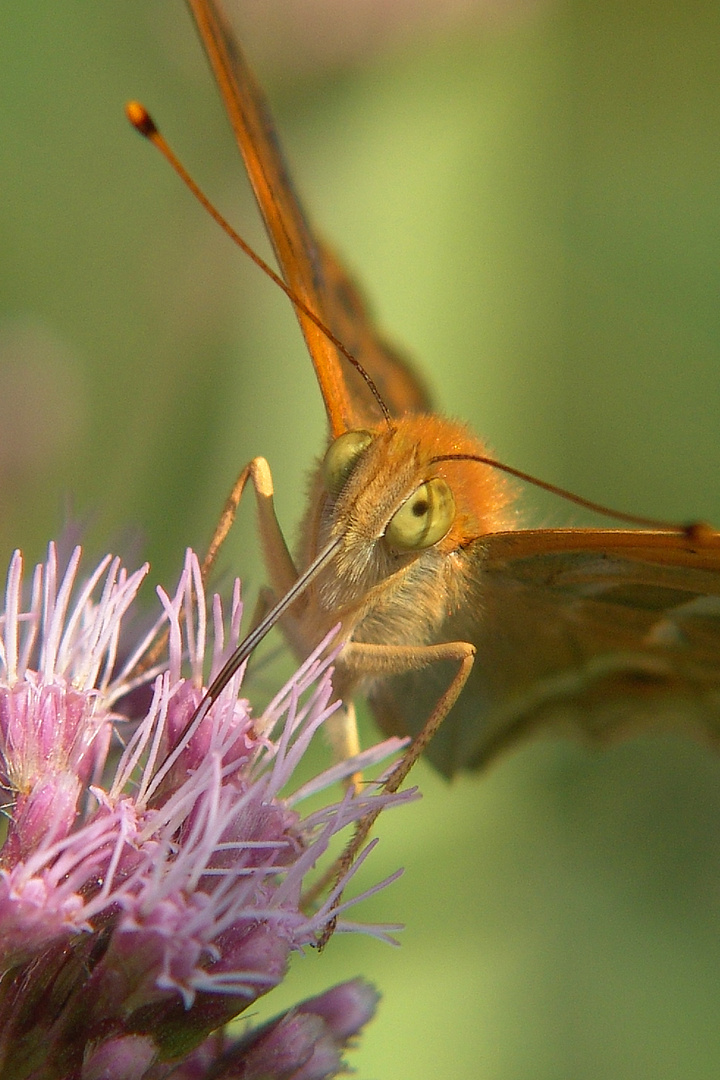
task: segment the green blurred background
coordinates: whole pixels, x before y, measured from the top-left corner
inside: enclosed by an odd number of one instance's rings
[[[421,363],[444,409],[469,419],[506,461],[592,498],[643,514],[720,522],[718,475],[720,418],[720,5],[668,2],[418,4],[247,1],[246,43],[267,81],[298,183],[315,218],[364,281],[384,325]],[[264,453],[275,471],[280,516],[290,534],[300,512],[305,470],[323,442],[323,411],[288,305],[207,220],[159,158],[126,126],[121,105],[131,96],[144,100],[199,181],[251,242],[264,245],[224,118],[181,0],[97,4],[41,2],[4,8],[0,38],[0,545],[3,563],[14,545],[35,560],[61,525],[69,497],[93,550],[129,543],[125,530],[135,530],[160,582],[172,582],[187,544],[203,547],[235,471],[253,454]],[[528,746],[483,777],[444,784],[421,766],[422,803],[387,817],[371,877],[405,864],[405,877],[363,909],[365,917],[407,923],[400,951],[363,939],[334,939],[323,957],[296,958],[289,982],[269,999],[260,1016],[357,972],[378,983],[385,999],[352,1062],[366,1078],[478,1077],[482,1080],[624,1080],[717,1077],[720,1060],[720,763],[697,746],[666,737],[644,740],[600,754],[550,742]],[[254,587],[261,579],[250,511],[246,512],[224,559]],[[580,523],[577,512],[527,493],[527,523]]]

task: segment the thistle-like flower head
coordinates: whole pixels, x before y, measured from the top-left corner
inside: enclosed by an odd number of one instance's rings
[[[319,1077],[334,1075],[341,1066],[341,1050],[374,1010],[375,995],[358,981],[338,988],[232,1043],[221,1027],[284,978],[290,954],[322,939],[330,923],[339,930],[357,927],[343,921],[342,893],[354,868],[309,912],[301,902],[307,879],[335,836],[375,808],[407,799],[371,785],[302,816],[302,800],[399,749],[394,739],[292,791],[293,775],[313,736],[334,710],[326,641],[257,718],[239,695],[240,671],[205,715],[198,713],[207,676],[212,679],[238,641],[241,613],[239,586],[235,587],[227,626],[219,599],[212,600],[210,636],[198,560],[189,552],[174,596],[158,591],[163,609],[155,627],[130,650],[124,621],[148,568],[129,574],[108,556],[85,581],[78,576],[80,553],[77,549],[62,573],[53,545],[25,594],[20,553],[11,561],[0,631],[0,782],[5,790],[7,826],[0,864],[0,1072],[35,1078],[160,1078],[173,1062],[173,1076]],[[139,663],[162,628],[167,630],[167,657],[139,676]],[[152,688],[145,714],[130,721],[124,708],[143,681]],[[386,939],[389,927],[363,928]]]

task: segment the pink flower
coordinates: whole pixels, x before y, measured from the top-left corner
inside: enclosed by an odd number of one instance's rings
[[[349,902],[339,901],[355,867],[327,894],[316,911],[305,911],[301,899],[308,879],[334,837],[376,807],[397,804],[413,795],[385,795],[377,784],[302,816],[298,805],[336,780],[381,761],[401,745],[392,739],[289,794],[295,769],[315,733],[334,710],[325,641],[258,718],[238,695],[242,672],[237,673],[206,714],[196,712],[204,697],[203,668],[212,680],[240,639],[241,603],[236,582],[227,632],[218,596],[212,604],[212,648],[208,649],[205,598],[197,559],[190,551],[174,597],[159,591],[163,612],[152,631],[119,661],[121,630],[148,567],[130,575],[108,556],[85,582],[78,579],[79,548],[61,575],[53,545],[44,565],[36,567],[27,599],[23,600],[21,556],[16,552],[9,569],[4,616],[0,617],[0,775],[9,821],[0,866],[0,1070],[17,1076],[144,1078],[164,1077],[167,1062],[191,1070],[173,1076],[285,1076],[305,1080],[334,1075],[342,1066],[341,1050],[375,1010],[364,984],[346,984],[232,1044],[221,1033],[222,1026],[283,980],[291,953],[316,944],[333,920],[338,931],[356,928],[342,919]],[[145,715],[133,723],[123,716],[123,706],[140,683],[152,683],[152,698]],[[168,658],[140,676],[138,664],[163,627],[168,631]],[[387,927],[371,926],[363,929],[389,941]],[[119,734],[124,749],[111,753]]]

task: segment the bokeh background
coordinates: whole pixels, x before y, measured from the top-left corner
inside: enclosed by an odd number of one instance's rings
[[[720,7],[710,0],[496,1],[248,0],[238,15],[247,45],[267,84],[297,179],[314,216],[364,281],[383,325],[417,358],[444,409],[470,420],[505,460],[588,497],[644,514],[720,522],[720,79]],[[136,0],[107,4],[37,2],[4,7],[0,48],[0,555],[19,545],[33,561],[69,515],[81,520],[90,549],[121,548],[152,560],[155,580],[173,582],[186,544],[203,547],[234,473],[253,454],[264,453],[275,471],[280,516],[290,534],[301,510],[305,470],[323,442],[323,411],[289,307],[203,215],[164,164],[126,125],[121,106],[131,95],[145,101],[194,174],[248,240],[263,248],[262,235],[208,71],[181,0]],[[642,740],[602,753],[552,742],[529,745],[482,776],[446,784],[420,766],[424,801],[383,821],[373,876],[406,865],[404,879],[366,905],[365,917],[407,923],[399,951],[366,939],[334,939],[323,957],[297,957],[288,983],[269,999],[260,1016],[359,972],[382,987],[384,1003],[352,1061],[362,1077],[569,1080],[716,1078],[720,1064],[720,762],[696,745],[668,738]],[[224,557],[255,588],[261,575],[249,509]],[[579,513],[526,493],[527,523],[581,523]]]

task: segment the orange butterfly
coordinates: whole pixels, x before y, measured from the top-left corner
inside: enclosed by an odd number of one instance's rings
[[[384,732],[418,734],[431,711],[426,736],[444,719],[426,754],[444,774],[482,765],[513,741],[541,729],[574,729],[599,740],[655,724],[695,727],[717,742],[720,731],[720,534],[709,529],[513,529],[509,507],[514,495],[502,475],[487,463],[484,445],[464,427],[432,413],[427,393],[407,365],[385,344],[369,321],[352,280],[309,226],[289,180],[263,96],[212,0],[189,0],[285,280],[291,291],[328,414],[331,442],[313,481],[297,560],[292,559],[272,509],[272,479],[265,459],[255,459],[241,475],[232,500],[236,503],[248,478],[257,491],[263,552],[274,598],[286,597],[282,627],[294,651],[302,657],[339,621],[346,646],[337,667],[336,688],[343,697],[364,690]],[[337,732],[339,755],[354,752],[351,722]],[[361,372],[350,365],[339,342],[359,361]]]

